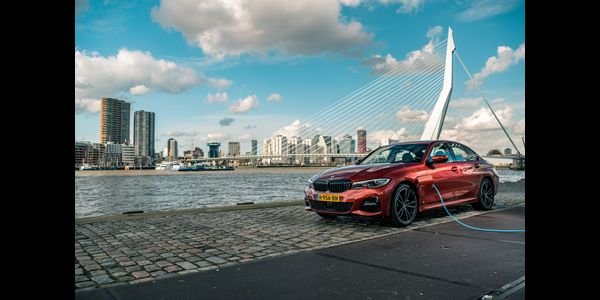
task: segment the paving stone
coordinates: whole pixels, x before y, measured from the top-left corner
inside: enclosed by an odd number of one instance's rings
[[[132,276],[137,279],[142,278],[148,277],[151,275],[148,272],[144,271],[137,271],[132,273]]]
[[[193,263],[185,261],[183,262],[178,262],[177,265],[178,265],[184,269],[187,270],[194,269],[197,267]]]
[[[99,284],[105,284],[114,282],[115,281],[108,276],[109,275],[100,275],[96,276],[93,276],[91,279],[95,282]]]
[[[81,288],[90,287],[95,285],[95,283],[91,281],[86,281],[82,282],[79,282],[74,285],[78,288]]]

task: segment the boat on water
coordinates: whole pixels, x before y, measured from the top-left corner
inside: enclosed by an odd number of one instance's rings
[[[210,166],[196,165],[192,165],[194,166],[186,167],[181,167],[177,170],[180,171],[231,171],[235,169],[233,167],[225,166]]]
[[[181,164],[178,162],[162,162],[155,167],[155,170],[168,170],[177,171],[181,168]]]

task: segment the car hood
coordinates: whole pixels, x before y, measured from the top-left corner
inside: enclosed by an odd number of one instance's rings
[[[340,179],[349,179],[353,181],[376,178],[385,174],[391,169],[397,170],[397,169],[406,167],[407,164],[399,163],[382,163],[380,164],[358,165],[353,165],[336,168],[327,170],[314,178],[315,179],[333,180]]]

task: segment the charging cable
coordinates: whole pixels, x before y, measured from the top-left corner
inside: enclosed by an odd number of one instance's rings
[[[432,184],[432,186],[436,191],[447,214],[456,222],[465,227],[475,230],[487,232],[513,233],[524,232],[526,231],[524,230],[510,230],[490,229],[485,229],[472,226],[466,224],[457,219],[457,218],[450,213],[445,204],[439,191],[435,185],[436,184]]]

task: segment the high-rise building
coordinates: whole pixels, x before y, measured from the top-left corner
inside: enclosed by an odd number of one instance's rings
[[[273,154],[276,155],[283,155],[288,154],[288,147],[287,136],[278,135],[273,138]]]
[[[212,143],[207,143],[207,145],[209,148],[208,153],[208,157],[211,158],[215,158],[220,156],[220,143],[216,142],[210,142]]]
[[[256,140],[251,140],[251,155],[257,155],[258,151],[258,141]]]
[[[263,155],[272,155],[273,153],[273,147],[272,139],[268,138],[267,138],[263,140]]]
[[[104,144],[108,142],[112,142],[115,144],[129,144],[130,140],[130,103],[116,99],[103,97],[101,98],[100,121],[100,142]]]
[[[354,153],[354,141],[351,135],[345,134],[342,139],[339,143],[339,147],[340,153]]]
[[[90,142],[82,141],[75,141],[75,152],[74,150],[75,158],[75,167],[79,167],[83,164],[88,163],[90,162],[86,160],[86,155],[87,157],[89,149],[92,146]]]
[[[177,142],[175,139],[171,138],[168,141],[167,145],[168,149],[168,161],[172,161],[177,160],[178,156]]]
[[[229,142],[228,145],[228,156],[239,156],[240,154],[240,142]]]
[[[155,113],[141,110],[134,112],[134,133],[135,156],[144,159],[148,159],[153,157],[155,153]]]
[[[123,165],[134,166],[135,164],[135,149],[134,145],[122,145],[122,163]]]
[[[366,153],[367,151],[367,143],[366,130],[362,129],[358,129],[360,130],[357,130],[357,136],[358,146],[357,153]]]
[[[193,149],[192,157],[195,159],[204,157],[204,153],[202,149],[198,147],[195,147],[194,151]]]

